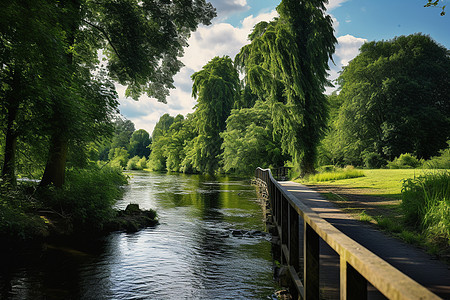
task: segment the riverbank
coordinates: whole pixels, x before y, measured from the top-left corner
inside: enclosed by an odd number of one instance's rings
[[[20,182],[16,187],[0,185],[0,236],[11,239],[19,239],[28,241],[79,235],[92,236],[103,235],[113,231],[121,231],[134,232],[145,227],[156,225],[158,221],[156,212],[152,210],[141,210],[137,204],[132,204],[119,210],[112,207],[123,197],[124,188],[128,183],[128,176],[122,173],[121,169],[92,167],[88,169],[75,169],[67,171],[66,182],[63,187],[57,189],[52,186],[40,187],[37,182],[29,180]]]

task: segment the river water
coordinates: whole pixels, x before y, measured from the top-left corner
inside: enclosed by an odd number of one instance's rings
[[[262,211],[257,200],[255,190],[248,180],[225,177],[216,178],[198,175],[162,174],[143,172],[133,172],[122,201],[117,202],[117,208],[125,208],[128,203],[137,203],[142,209],[157,209],[161,225],[132,234],[117,232],[95,241],[73,245],[50,244],[24,253],[16,252],[0,258],[0,299],[272,299],[276,286],[272,278],[271,247],[268,236],[247,235],[248,231],[264,231]],[[243,230],[244,236],[236,235],[237,230]]]

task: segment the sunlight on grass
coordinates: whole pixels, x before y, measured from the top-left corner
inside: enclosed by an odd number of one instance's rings
[[[417,177],[430,170],[414,169],[368,169],[363,171],[364,175],[363,177],[344,179],[333,181],[327,181],[325,182],[317,181],[313,184],[322,184],[333,186],[338,186],[364,190],[361,194],[374,195],[378,195],[391,198],[401,199],[401,195],[402,183],[404,179]],[[313,182],[302,180],[294,180],[307,185],[313,183]]]
[[[336,180],[341,180],[345,179],[361,177],[365,176],[363,171],[351,168],[349,169],[345,169],[337,171],[320,173],[314,175],[308,176],[306,180],[309,182],[320,182]]]

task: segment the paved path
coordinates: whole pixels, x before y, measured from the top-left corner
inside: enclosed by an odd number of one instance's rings
[[[289,181],[280,182],[282,187],[310,207],[321,216],[341,231],[404,273],[444,299],[450,299],[450,266],[447,265],[437,260],[422,250],[410,245],[406,244],[375,229],[371,226],[356,220],[341,210],[332,203],[325,199],[318,193],[303,185]],[[330,259],[330,251],[334,252],[330,249],[325,249],[321,255],[325,260]]]

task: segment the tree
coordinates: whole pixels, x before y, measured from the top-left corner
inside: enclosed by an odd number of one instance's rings
[[[233,110],[227,121],[227,126],[225,131],[221,135],[224,140],[222,146],[223,152],[222,156],[223,168],[226,172],[233,171],[242,174],[251,174],[258,167],[268,167],[273,166],[275,167],[284,165],[284,161],[289,159],[288,155],[283,155],[281,148],[280,137],[273,132],[273,127],[271,117],[270,103],[258,101],[253,108],[245,108],[238,110]]]
[[[221,58],[215,57],[210,61],[199,71],[195,73],[191,77],[193,81],[192,94],[194,98],[197,98],[196,110],[194,116],[195,131],[199,134],[190,142],[188,151],[186,153],[185,164],[191,165],[196,170],[203,173],[212,173],[218,169],[219,165],[219,155],[221,151],[220,146],[223,142],[219,134],[226,128],[226,120],[230,114],[232,107],[240,95],[240,86],[238,73],[229,57],[226,56]]]
[[[429,36],[415,34],[408,36],[401,36],[388,41],[372,42],[364,44],[360,50],[360,54],[345,67],[339,78],[341,89],[339,96],[343,102],[339,112],[337,126],[342,142],[347,145],[352,145],[355,155],[361,157],[363,151],[377,153],[386,159],[391,160],[403,153],[412,153],[421,158],[429,158],[446,146],[446,142],[450,137],[450,73],[450,59],[449,50],[433,41]]]
[[[149,135],[149,133],[143,129],[139,129],[139,130],[133,132],[132,137],[131,135],[128,151],[130,155],[130,157],[138,156],[140,157],[144,157],[148,158],[150,154],[150,148],[149,148],[151,141]]]
[[[3,180],[15,186],[16,177],[15,170],[17,164],[16,159],[17,145],[22,137],[31,141],[41,141],[35,135],[37,130],[42,130],[46,127],[45,117],[48,113],[48,96],[61,93],[62,88],[53,84],[56,79],[65,77],[65,70],[57,65],[62,56],[63,42],[62,35],[54,17],[57,11],[50,1],[14,1],[2,2],[0,13],[0,108],[2,113],[0,117],[0,125],[5,139],[2,175]],[[34,126],[29,126],[30,122]]]
[[[182,0],[165,1],[160,0],[152,1],[123,0],[113,1],[105,0],[100,2],[88,0],[76,0],[74,1],[60,1],[55,4],[58,8],[58,19],[65,37],[65,61],[59,64],[70,69],[69,75],[82,81],[89,81],[89,76],[96,67],[98,51],[102,50],[108,59],[105,71],[108,77],[128,87],[126,95],[137,99],[143,92],[164,102],[169,88],[173,88],[173,77],[182,65],[178,59],[182,54],[191,31],[195,30],[200,22],[207,25],[215,14],[214,8],[203,0],[190,1]],[[52,183],[56,186],[61,186],[64,182],[64,173],[69,143],[74,136],[70,116],[84,112],[76,105],[79,98],[86,98],[85,94],[79,92],[73,97],[67,96],[55,98],[52,105],[53,115],[51,144],[49,150],[49,156],[41,184],[46,185]],[[80,87],[71,80],[66,86],[76,91]]]
[[[165,155],[165,151],[168,140],[167,134],[170,128],[174,121],[174,117],[173,117],[166,113],[167,114],[162,115],[159,120],[156,124],[152,133],[152,139],[151,152],[149,157],[148,164],[151,169],[155,171],[161,171],[166,170],[166,164],[167,156]]]
[[[262,99],[268,99],[272,102],[274,130],[280,132],[283,149],[289,153],[301,170],[301,175],[315,172],[315,163],[317,156],[317,147],[326,130],[327,120],[327,111],[326,98],[323,92],[329,83],[327,79],[328,61],[334,52],[336,40],[333,34],[332,21],[330,16],[325,14],[325,1],[307,1],[283,0],[277,8],[280,17],[270,23],[264,22],[257,24],[249,37],[251,43],[243,47],[234,61],[246,71],[245,80],[255,94]]]

